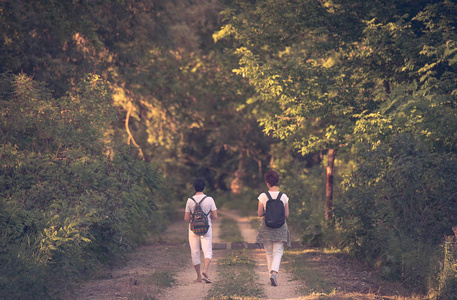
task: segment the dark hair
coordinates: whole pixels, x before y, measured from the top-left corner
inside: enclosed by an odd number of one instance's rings
[[[265,177],[265,181],[271,186],[277,186],[277,185],[279,181],[279,176],[277,172],[272,170],[268,170],[270,171],[267,171],[264,177]]]
[[[204,178],[200,177],[196,177],[193,182],[193,186],[196,192],[203,192],[206,186],[206,182],[205,182]]]

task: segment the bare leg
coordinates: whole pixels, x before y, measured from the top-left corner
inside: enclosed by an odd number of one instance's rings
[[[200,270],[200,264],[196,265],[194,265],[195,270],[197,274],[197,279],[193,281],[196,282],[202,282]]]
[[[211,283],[211,280],[209,279],[208,272],[209,267],[211,260],[212,259],[206,258],[204,260],[204,266],[202,274],[203,276],[203,280],[207,283]]]
[[[206,274],[208,273],[209,266],[211,262],[211,259],[207,258],[204,259],[204,264],[203,273],[207,273]]]

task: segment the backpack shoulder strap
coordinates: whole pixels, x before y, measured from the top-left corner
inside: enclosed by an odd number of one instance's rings
[[[276,199],[276,200],[280,200],[282,196],[283,193],[281,192],[280,191]]]
[[[194,214],[197,207],[198,206],[202,207],[201,206],[201,203],[202,203],[204,199],[208,197],[206,194],[200,201],[200,202],[198,202],[192,197],[189,198],[194,201],[196,205],[196,206],[193,213],[191,214]],[[204,214],[208,216],[210,212],[207,213],[207,214],[202,210]]]
[[[194,201],[197,205],[200,205],[203,200],[209,196],[205,195],[200,201],[201,202],[198,202],[192,197],[189,198]]]
[[[200,206],[203,201],[204,200],[208,197],[206,194],[198,204],[199,204]],[[203,213],[207,216],[210,214],[211,210],[207,213],[204,212],[202,208]]]
[[[202,200],[205,200],[205,198],[209,197],[206,195],[200,200],[199,204],[200,204],[204,201]]]
[[[194,201],[195,205],[193,213],[192,211],[190,211],[192,215],[194,215],[197,208],[197,206],[201,205],[192,197],[189,198]]]
[[[268,191],[264,194],[266,194],[269,200],[273,200],[269,192]]]

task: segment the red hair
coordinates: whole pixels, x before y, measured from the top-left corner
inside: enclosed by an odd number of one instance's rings
[[[277,186],[277,185],[279,181],[279,176],[277,172],[272,170],[268,170],[270,171],[267,171],[264,177],[265,177],[265,181],[271,186]]]

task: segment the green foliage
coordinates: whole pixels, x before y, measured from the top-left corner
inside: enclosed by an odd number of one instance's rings
[[[426,287],[427,280],[433,276],[430,259],[442,241],[443,235],[450,235],[452,226],[457,223],[457,213],[454,198],[457,180],[455,170],[457,170],[456,157],[452,154],[443,155],[430,152],[420,139],[416,139],[408,134],[402,134],[388,144],[383,144],[363,156],[358,168],[345,184],[344,202],[335,209],[337,228],[342,229],[344,245],[351,253],[373,264],[378,263],[383,270],[385,276],[392,279],[400,279],[406,284],[416,287]]]
[[[456,242],[455,238],[447,237],[445,242],[443,246],[444,257],[439,275],[438,282],[437,295],[436,299],[451,299],[454,297],[457,290],[457,253]]]
[[[267,133],[271,133],[280,138],[292,140],[303,154],[311,153],[343,144],[350,133],[354,114],[368,108],[373,103],[369,98],[359,102],[356,97],[360,87],[349,80],[351,64],[354,57],[354,40],[359,34],[350,35],[361,25],[360,21],[346,23],[350,28],[339,26],[346,16],[344,9],[338,11],[328,2],[325,6],[318,2],[308,1],[291,2],[287,1],[267,1],[256,1],[255,5],[243,4],[237,1],[234,7],[241,8],[239,14],[237,10],[227,11],[226,23],[231,30],[226,32],[236,38],[241,45],[235,52],[240,56],[239,62],[240,66],[235,72],[249,78],[251,84],[259,95],[258,99],[271,105],[268,109],[257,117]],[[222,30],[217,37],[224,37]]]
[[[211,187],[219,191],[231,190],[231,181],[235,179],[239,185],[252,184],[250,173],[257,174],[258,164],[266,164],[268,147],[250,111],[238,108],[252,93],[245,81],[232,73],[233,56],[225,54],[222,43],[215,46],[211,34],[220,25],[219,14],[223,3],[211,0],[193,2],[173,0],[142,0],[79,2],[65,0],[56,2],[24,0],[17,1],[8,0],[0,2],[0,72],[12,71],[15,75],[22,71],[47,84],[54,90],[52,94],[58,97],[64,95],[74,82],[78,82],[86,73],[93,72],[102,76],[114,88],[114,101],[127,112],[130,135],[128,141],[136,140],[146,160],[154,163],[162,170],[165,177],[173,178],[173,198],[184,198],[185,183],[191,176],[202,175],[207,178]],[[124,123],[119,122],[116,126],[123,127]]]
[[[214,36],[216,40],[235,40],[233,50],[239,58],[236,73],[248,78],[257,95],[253,102],[261,102],[266,108],[255,113],[266,133],[286,141],[302,154],[325,153],[326,149],[333,148],[348,161],[341,160],[344,167],[356,162],[352,175],[337,168],[337,185],[343,175],[346,179],[342,193],[336,187],[335,200],[335,222],[323,225],[321,217],[313,213],[313,199],[323,199],[323,184],[316,179],[304,178],[309,170],[293,159],[290,152],[281,152],[283,162],[277,164],[286,185],[291,184],[290,199],[305,199],[305,209],[298,207],[298,219],[291,215],[291,220],[304,230],[309,219],[311,234],[304,232],[305,240],[313,240],[313,236],[323,236],[330,245],[344,248],[354,255],[381,268],[387,278],[402,280],[407,285],[426,289],[428,280],[437,274],[432,262],[444,235],[452,234],[451,229],[456,223],[455,195],[457,190],[455,173],[457,169],[455,153],[456,138],[455,83],[457,71],[455,67],[457,5],[449,1],[282,1],[261,0],[252,2],[236,1],[224,13],[224,27]],[[300,197],[299,191],[306,194],[313,190],[311,197]],[[314,192],[320,184],[322,195]]]
[[[1,169],[0,208],[0,241],[2,250],[0,254],[1,268],[0,285],[3,298],[51,298],[57,294],[56,287],[60,289],[79,279],[98,266],[100,262],[119,257],[143,240],[152,228],[161,229],[160,214],[157,210],[158,195],[154,195],[160,181],[160,176],[154,168],[144,162],[136,160],[129,154],[130,149],[117,142],[113,130],[108,130],[116,117],[116,110],[110,101],[110,91],[101,79],[94,75],[88,76],[63,98],[53,99],[45,86],[24,75],[2,77],[2,85],[11,87],[2,90],[1,107],[1,134],[0,161]]]
[[[230,209],[238,211],[241,215],[246,216],[257,216],[257,208],[258,202],[257,197],[265,187],[261,186],[256,190],[252,189],[252,187],[245,187],[240,195],[235,195],[229,192],[223,193],[218,194],[215,198],[217,202],[218,207]],[[263,181],[261,185],[264,185]]]
[[[337,245],[382,268],[386,277],[399,279],[410,285],[427,280],[441,239],[455,223],[455,187],[456,119],[456,4],[448,0],[425,1],[326,0],[186,1],[175,0],[75,1],[5,0],[0,2],[0,72],[10,71],[17,76],[1,75],[0,82],[0,192],[2,261],[5,271],[0,284],[11,284],[36,295],[50,295],[47,275],[60,268],[70,277],[83,273],[102,260],[119,255],[143,238],[146,228],[162,229],[164,216],[156,211],[158,174],[150,165],[133,159],[138,150],[121,146],[122,140],[139,144],[145,159],[161,168],[167,182],[167,200],[187,198],[193,176],[204,176],[209,182],[208,190],[222,194],[220,203],[255,212],[257,194],[264,188],[262,175],[268,167],[281,172],[281,189],[291,197],[290,223],[303,237],[304,242],[315,245]],[[336,206],[335,223],[323,223],[324,176],[321,161],[328,148],[338,149],[334,199]],[[347,180],[342,193],[338,185],[344,175]],[[168,202],[159,206],[165,210],[173,205]],[[118,131],[127,126],[128,137]],[[114,109],[112,99],[121,110]],[[27,289],[29,282],[38,283]]]

